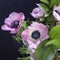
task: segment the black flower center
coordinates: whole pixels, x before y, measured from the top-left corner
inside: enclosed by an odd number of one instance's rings
[[[54,11],[60,15],[60,12],[57,10]]]
[[[12,29],[13,28],[17,28],[19,24],[19,21],[17,20],[15,21],[11,24]]]
[[[40,32],[38,31],[34,31],[31,36],[31,37],[35,39],[39,39],[40,37]]]

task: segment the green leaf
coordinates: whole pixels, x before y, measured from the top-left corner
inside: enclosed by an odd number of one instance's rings
[[[52,15],[50,11],[49,13],[46,17],[46,14],[45,16],[44,20],[45,18],[44,24],[48,26],[49,30],[50,31],[54,26],[56,22],[56,21]]]
[[[42,3],[38,4],[37,5],[41,8],[42,7],[47,13],[49,11],[49,7],[46,5]]]
[[[49,34],[50,38],[53,39],[60,39],[60,25],[56,25],[56,26],[52,28]]]
[[[30,57],[24,57],[22,58],[17,58],[17,60],[30,60]]]
[[[30,60],[30,58],[28,57],[26,57],[21,59],[19,60]]]
[[[58,6],[60,6],[60,0],[58,0]]]
[[[41,42],[38,46],[35,52],[34,56],[35,60],[37,60],[41,59],[42,56],[45,51],[45,49],[48,47],[45,47],[45,43],[48,41],[44,40],[46,41]]]
[[[49,46],[46,50],[43,55],[42,60],[53,60],[54,57],[56,53],[55,52],[53,47],[51,46]]]
[[[57,0],[56,4],[57,2],[57,6],[60,6],[60,0]]]
[[[19,50],[18,48],[18,52],[20,52],[20,54],[30,54],[30,52],[26,47],[22,46],[22,48],[21,46]]]
[[[57,51],[56,55],[59,60],[60,58],[60,49],[57,49]]]
[[[44,3],[49,4],[49,1],[47,0],[39,0]]]
[[[50,45],[54,45],[57,49],[60,48],[60,40],[56,39],[52,39],[54,40],[51,40],[45,44],[46,46]]]
[[[54,6],[54,5],[58,5],[58,3],[60,3],[58,0],[50,0],[50,6],[51,10]]]

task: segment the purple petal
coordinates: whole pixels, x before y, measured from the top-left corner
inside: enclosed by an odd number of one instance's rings
[[[19,14],[20,16],[20,20],[24,21],[25,17],[23,13],[20,12]]]
[[[1,29],[6,31],[15,30],[11,28],[6,25],[4,25],[1,27]]]
[[[57,21],[60,21],[60,6],[54,6],[53,13],[53,15]]]
[[[30,13],[34,18],[38,19],[43,16],[44,16],[45,12],[41,7],[39,8],[38,6],[36,9],[35,7],[32,11],[32,13]]]
[[[21,35],[21,36],[23,40],[27,40],[28,34],[28,30],[27,29],[23,31]]]

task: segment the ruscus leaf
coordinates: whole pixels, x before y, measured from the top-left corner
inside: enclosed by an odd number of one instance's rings
[[[52,39],[54,40],[50,40],[50,41],[46,43],[46,46],[50,45],[54,45],[57,49],[60,48],[60,40],[56,39]]]
[[[52,28],[49,34],[50,38],[53,39],[60,39],[60,25],[56,25],[56,26]]]
[[[42,60],[53,60],[54,57],[56,53],[55,52],[53,47],[51,46],[49,46],[46,50],[43,55]]]
[[[48,47],[45,47],[45,45],[46,41],[44,41],[40,43],[37,48],[34,55],[35,60],[37,60],[41,59],[42,56],[45,51],[45,49]]]

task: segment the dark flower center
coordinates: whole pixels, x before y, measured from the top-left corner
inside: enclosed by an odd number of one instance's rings
[[[60,12],[57,10],[54,11],[60,15]]]
[[[31,37],[35,39],[39,39],[40,37],[40,32],[38,31],[34,31],[31,36]]]
[[[19,24],[19,21],[17,20],[15,21],[11,24],[12,29],[13,28],[17,28]]]

